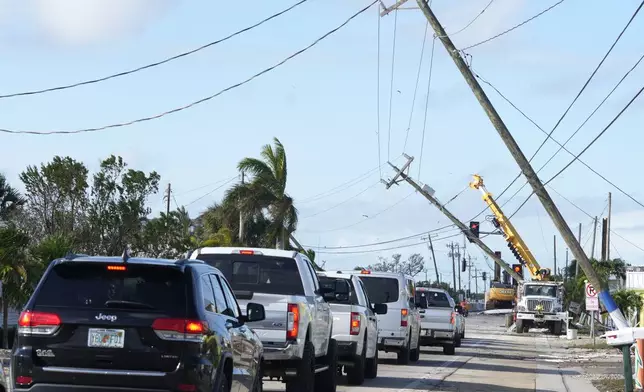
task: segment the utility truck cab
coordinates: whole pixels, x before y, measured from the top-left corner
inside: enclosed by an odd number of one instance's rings
[[[563,282],[540,281],[521,282],[517,288],[517,308],[516,329],[517,333],[527,332],[531,327],[542,328],[547,327],[554,335],[561,335],[563,332],[563,326],[568,315],[563,307],[564,295],[565,292]]]

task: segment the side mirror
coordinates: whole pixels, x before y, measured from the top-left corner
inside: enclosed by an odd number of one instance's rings
[[[388,308],[387,304],[374,304],[373,306],[373,310],[375,314],[380,314],[382,315],[387,314],[388,310]]]
[[[266,316],[265,315],[265,309],[263,305],[255,303],[248,303],[246,307],[247,314],[245,317],[245,321],[250,322],[255,322],[265,320]]]

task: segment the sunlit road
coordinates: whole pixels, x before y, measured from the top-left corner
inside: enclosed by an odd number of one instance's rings
[[[571,368],[559,369],[556,365],[543,359],[554,350],[552,346],[557,338],[545,336],[541,334],[509,335],[504,332],[502,316],[471,315],[466,320],[466,338],[454,356],[445,356],[440,347],[429,347],[423,348],[420,360],[415,364],[407,366],[396,365],[395,354],[386,354],[381,351],[378,378],[366,381],[362,386],[356,387],[347,385],[343,378],[337,391],[349,392],[408,391],[483,392],[519,392],[538,391],[569,392],[579,391],[592,392],[596,390],[580,377],[575,377],[579,371]],[[284,385],[278,382],[265,382],[264,387],[265,391],[284,391]]]

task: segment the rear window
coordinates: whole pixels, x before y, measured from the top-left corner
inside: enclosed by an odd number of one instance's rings
[[[198,258],[220,270],[231,285],[234,291],[249,291],[268,294],[289,295],[305,295],[299,271],[295,259],[254,255],[201,254]]]
[[[444,307],[451,308],[451,306],[448,297],[445,293],[441,292],[427,291],[418,292],[416,298],[421,300],[419,301],[424,303],[423,298],[427,303],[427,307]]]
[[[393,303],[398,301],[399,297],[399,291],[400,291],[398,279],[393,278],[375,277],[360,276],[360,278],[363,282],[367,290],[371,302],[376,304]]]
[[[348,301],[343,301],[328,299],[326,299],[327,302],[344,304],[359,305],[359,303],[354,286],[351,280],[347,279],[319,276],[320,287],[324,288],[328,288],[335,289],[335,283],[338,279],[344,282],[349,286],[350,292]]]
[[[53,268],[45,278],[34,303],[34,307],[45,306],[93,309],[140,309],[145,311],[160,312],[173,315],[185,315],[186,309],[186,285],[183,273],[178,269],[161,266],[141,265],[132,264],[125,266],[125,270],[108,270],[108,264],[91,263],[86,264],[74,263],[64,263]]]

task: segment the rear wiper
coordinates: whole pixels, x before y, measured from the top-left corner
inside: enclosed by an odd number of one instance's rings
[[[132,301],[120,300],[109,300],[104,303],[105,306],[110,307],[121,308],[144,309],[149,309],[151,310],[156,309],[155,307],[145,303]]]

